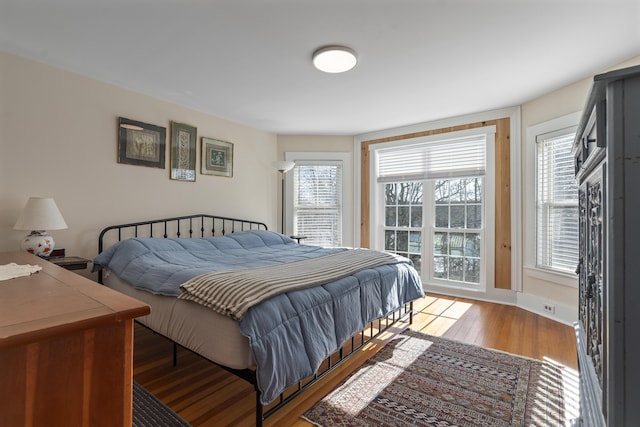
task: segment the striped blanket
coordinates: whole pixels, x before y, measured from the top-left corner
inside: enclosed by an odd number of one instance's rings
[[[384,265],[408,262],[407,259],[388,253],[365,249],[352,249],[318,257],[279,265],[206,273],[189,280],[180,286],[183,292],[178,298],[193,301],[210,308],[219,313],[237,320],[241,319],[249,308],[275,295],[320,285],[349,276],[359,271]]]

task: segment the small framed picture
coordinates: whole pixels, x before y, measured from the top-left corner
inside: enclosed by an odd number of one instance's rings
[[[203,137],[201,139],[202,152],[201,155],[201,174],[214,175],[229,177],[233,177],[233,144],[229,142]]]
[[[166,128],[120,117],[118,119],[118,163],[128,164],[159,168],[165,169],[166,137]]]
[[[171,121],[172,134],[171,143],[171,169],[170,178],[176,180],[191,181],[195,181],[196,177],[196,128],[192,126]]]

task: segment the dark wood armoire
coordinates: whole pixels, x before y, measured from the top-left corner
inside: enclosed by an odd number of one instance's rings
[[[595,76],[574,143],[575,169],[579,187],[579,215],[580,257],[576,272],[579,276],[579,320],[575,323],[580,377],[580,418],[577,424],[585,426],[640,426],[640,65]]]

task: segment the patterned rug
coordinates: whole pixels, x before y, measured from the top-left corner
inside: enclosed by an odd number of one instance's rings
[[[430,427],[477,426],[568,426],[577,415],[578,399],[577,372],[551,361],[539,361],[412,331],[405,331],[389,343],[364,365],[351,375],[333,391],[303,415],[304,419],[318,426],[426,426]]]
[[[190,425],[156,397],[136,382],[133,382],[133,414],[132,427],[190,427]]]

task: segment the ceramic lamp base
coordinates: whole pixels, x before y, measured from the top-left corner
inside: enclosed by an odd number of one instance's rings
[[[50,255],[54,248],[55,243],[53,238],[44,231],[32,231],[31,234],[27,235],[21,244],[21,248],[35,255],[43,257],[47,257]]]

